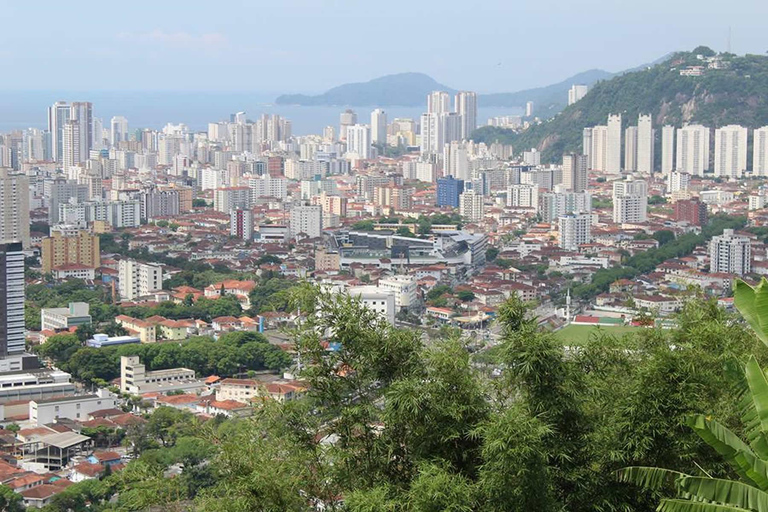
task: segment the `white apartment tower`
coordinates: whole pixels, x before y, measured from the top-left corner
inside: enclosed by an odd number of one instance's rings
[[[506,205],[512,207],[521,207],[538,209],[539,203],[539,190],[537,185],[531,184],[517,184],[508,186],[507,191]]]
[[[384,145],[387,143],[387,116],[385,111],[381,109],[376,109],[371,112],[371,141],[373,144]]]
[[[613,114],[608,116],[605,158],[606,158],[604,171],[609,174],[621,174],[621,160],[622,148],[621,144],[622,136],[622,119],[621,114]]]
[[[661,166],[661,172],[663,175],[667,175],[675,169],[674,151],[675,149],[675,128],[671,125],[664,125],[662,129],[662,136],[661,147],[662,151]]]
[[[143,263],[129,259],[122,259],[119,263],[119,287],[120,295],[123,300],[131,300],[148,295],[151,293],[162,289],[163,281],[163,269],[161,265],[155,264]]]
[[[608,133],[607,126],[603,125],[599,125],[592,128],[590,140],[591,147],[589,153],[590,169],[601,172],[605,172],[606,168],[606,161],[607,157],[606,153],[607,145],[607,135]]]
[[[637,150],[636,165],[637,172],[643,175],[649,175],[653,172],[654,162],[654,147],[655,131],[652,124],[652,118],[650,114],[640,114],[638,118],[636,152]]]
[[[690,175],[684,172],[672,171],[667,176],[667,187],[668,193],[671,193],[688,190],[690,185]]]
[[[695,176],[703,176],[705,171],[709,170],[710,146],[710,132],[709,128],[701,125],[687,125],[677,130],[676,159],[676,170],[683,171]]]
[[[722,177],[737,178],[741,178],[746,170],[747,164],[747,142],[748,132],[747,128],[736,125],[728,125],[715,130],[715,157],[714,166],[715,176]]]
[[[577,251],[579,245],[591,242],[591,215],[578,213],[559,217],[558,221],[559,229],[559,244],[561,248],[571,251]]]
[[[362,124],[356,124],[347,127],[346,137],[347,141],[347,152],[350,153],[355,154],[361,159],[368,159],[372,157],[371,144],[371,129],[368,125]]]
[[[471,134],[477,127],[477,96],[475,92],[467,91],[459,91],[455,98],[455,110],[461,117],[460,140],[468,140]]]
[[[427,113],[441,114],[451,112],[451,100],[450,96],[447,92],[439,91],[433,91],[427,95]]]
[[[637,162],[638,154],[637,150],[638,136],[638,126],[630,126],[625,129],[625,134],[624,171],[629,172],[635,172],[637,169]]]
[[[736,235],[732,229],[725,229],[722,235],[713,237],[710,243],[710,272],[715,273],[728,273],[742,275],[749,273],[751,270],[751,246],[749,238],[745,236]]]
[[[323,215],[321,205],[300,205],[292,208],[290,216],[290,230],[291,236],[295,237],[301,233],[306,235],[311,238],[317,238],[321,236],[322,232],[322,223]]]
[[[587,94],[588,90],[588,85],[579,85],[575,84],[569,89],[568,98],[568,104],[569,106],[575,103],[581,99]]]
[[[22,174],[9,174],[8,169],[0,168],[0,244],[4,244],[16,242],[21,242],[24,248],[28,248],[30,244],[29,184],[29,178]]]
[[[638,223],[645,222],[647,218],[647,184],[644,180],[636,179],[629,175],[626,180],[620,181],[615,181],[613,185],[613,221],[620,224],[627,223]]]
[[[753,145],[753,167],[752,174],[755,176],[768,176],[768,125],[754,130]]]
[[[70,168],[79,165],[83,160],[81,152],[80,154],[81,142],[80,122],[74,120],[70,120],[65,123],[63,134],[62,166],[66,172],[69,172]]]
[[[460,215],[468,221],[471,222],[478,222],[484,219],[484,209],[483,196],[477,193],[473,190],[463,192],[460,196],[459,203]]]

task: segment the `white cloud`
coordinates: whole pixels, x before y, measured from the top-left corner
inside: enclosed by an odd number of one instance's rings
[[[157,29],[147,32],[126,32],[118,34],[118,39],[143,43],[161,45],[177,48],[194,49],[216,49],[224,47],[229,44],[228,38],[224,35],[220,33],[205,33],[197,35],[187,32],[168,32]]]

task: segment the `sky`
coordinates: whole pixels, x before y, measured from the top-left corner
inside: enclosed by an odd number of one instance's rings
[[[121,90],[302,92],[315,94],[342,83],[366,81],[389,73],[424,72],[449,87],[487,92],[510,92],[557,82],[579,72],[595,68],[616,72],[650,62],[672,51],[706,45],[723,52],[727,47],[729,26],[733,53],[765,53],[768,49],[768,34],[765,30],[768,8],[766,0],[645,0],[641,2],[622,0],[485,0],[478,2],[447,0],[224,0],[219,2],[191,0],[133,0],[125,2],[40,0],[36,1],[0,0],[0,90]]]

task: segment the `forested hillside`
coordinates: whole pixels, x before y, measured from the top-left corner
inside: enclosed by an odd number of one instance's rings
[[[518,133],[513,131],[491,127],[480,128],[473,135],[474,141],[491,142],[496,140],[513,145],[517,152],[534,147],[543,152],[545,162],[557,162],[565,151],[582,151],[582,129],[604,123],[610,113],[622,113],[625,126],[635,124],[639,113],[652,113],[656,127],[666,124],[680,126],[685,123],[700,123],[713,128],[729,124],[739,124],[752,128],[768,125],[768,57],[760,55],[737,56],[732,54],[720,54],[716,56],[709,48],[699,47],[693,51],[674,54],[669,60],[644,70],[625,74],[597,83],[582,100],[568,107],[552,119]],[[693,66],[704,66],[703,76],[682,76],[680,71]],[[721,69],[707,69],[710,63],[705,59],[715,57]]]

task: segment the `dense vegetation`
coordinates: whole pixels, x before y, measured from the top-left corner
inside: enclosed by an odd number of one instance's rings
[[[477,367],[459,339],[449,337],[425,348],[414,331],[395,330],[351,298],[302,290],[292,295],[292,306],[319,307],[325,314],[308,316],[295,335],[311,390],[304,400],[263,405],[251,419],[198,423],[181,413],[166,412],[145,431],[129,435],[144,454],[124,472],[70,487],[48,510],[93,510],[112,511],[156,509],[300,511],[322,506],[326,510],[379,511],[536,511],[654,510],[656,497],[614,480],[613,472],[625,466],[660,466],[691,473],[701,468],[716,476],[733,476],[716,453],[710,452],[684,422],[695,411],[718,416],[727,424],[738,424],[739,405],[730,398],[740,387],[729,379],[729,368],[742,364],[758,346],[753,335],[712,302],[689,303],[679,315],[677,330],[649,330],[620,339],[601,332],[569,354],[554,335],[539,330],[521,303],[513,298],[500,309],[503,337],[497,351],[505,370],[495,379],[482,363]],[[161,477],[168,464],[182,460],[185,466],[180,478]],[[329,353],[322,344],[324,333],[330,333],[340,349]]]
[[[44,344],[36,347],[36,353],[55,362],[56,366],[72,374],[73,378],[88,383],[104,383],[120,376],[120,357],[138,355],[149,370],[185,367],[194,370],[199,378],[211,375],[230,376],[244,371],[275,370],[286,369],[292,358],[277,347],[269,343],[262,334],[247,332],[224,333],[218,340],[204,336],[195,337],[180,343],[174,342],[127,345],[97,348],[85,347],[76,335],[64,334],[53,336]]]
[[[582,150],[582,128],[605,124],[609,113],[622,113],[624,126],[636,124],[639,113],[649,113],[653,115],[655,125],[671,124],[677,126],[691,122],[717,127],[729,124],[739,124],[753,128],[768,125],[768,62],[768,56],[753,55],[739,56],[724,54],[723,59],[728,69],[708,70],[700,77],[680,76],[679,71],[686,65],[707,65],[695,58],[697,53],[707,53],[705,48],[698,48],[692,52],[675,54],[667,61],[644,70],[624,74],[595,84],[583,99],[565,109],[553,119],[518,133],[494,127],[482,127],[471,137],[476,141],[489,143],[497,140],[514,146],[517,152],[534,147],[543,152],[543,162],[556,162],[565,152]]]

